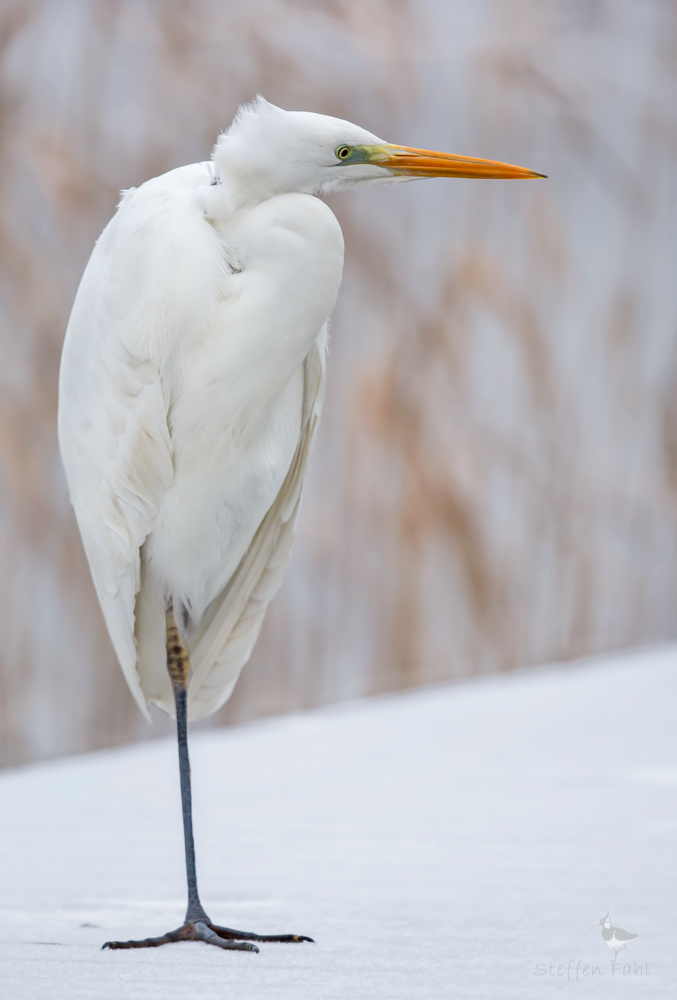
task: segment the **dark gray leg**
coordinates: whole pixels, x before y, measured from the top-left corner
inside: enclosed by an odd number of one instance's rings
[[[121,942],[111,941],[103,945],[104,950],[156,947],[169,943],[191,940],[200,940],[226,950],[259,951],[253,941],[282,942],[312,942],[311,938],[298,935],[259,935],[213,925],[201,904],[198,893],[192,820],[191,778],[187,734],[187,688],[190,671],[190,661],[173,613],[172,601],[168,598],[166,610],[166,630],[167,664],[173,691],[176,709],[178,749],[188,894],[188,904],[184,926],[159,937]]]
[[[174,696],[176,711],[178,751],[187,881],[188,901],[185,923],[190,924],[198,922],[208,923],[209,919],[200,901],[197,886],[194,840],[193,836],[191,778],[187,732],[187,688],[190,666],[188,655],[183,643],[169,602],[166,615],[167,661]]]

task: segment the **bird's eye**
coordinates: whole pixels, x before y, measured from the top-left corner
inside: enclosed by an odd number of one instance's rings
[[[336,149],[336,155],[339,160],[345,160],[349,156],[351,152],[351,148],[347,145],[343,145]]]

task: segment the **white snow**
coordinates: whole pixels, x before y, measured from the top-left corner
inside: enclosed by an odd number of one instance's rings
[[[550,996],[569,975],[568,996],[677,996],[674,965],[677,825],[677,646],[613,658],[423,690],[244,726],[193,734],[192,749],[198,870],[203,901],[213,920],[250,929],[311,934],[315,945],[262,945],[260,955],[223,952],[197,942],[137,952],[101,952],[104,940],[158,934],[180,924],[184,912],[183,855],[175,745],[167,739],[0,774],[0,996],[8,1000],[158,998],[341,1000],[364,998],[539,998]],[[619,957],[614,976],[598,923],[609,905],[613,924],[640,934]]]

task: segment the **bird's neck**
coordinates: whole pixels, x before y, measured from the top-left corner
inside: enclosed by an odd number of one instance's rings
[[[271,155],[264,155],[236,142],[230,143],[219,143],[214,151],[213,160],[217,184],[220,188],[225,207],[232,212],[245,208],[253,207],[279,195],[292,193],[315,194],[319,190],[308,175],[290,162],[281,162]]]
[[[215,199],[220,203],[224,213],[231,215],[241,209],[254,207],[278,193],[274,190],[269,178],[262,169],[231,153],[225,150],[215,152],[214,162],[216,182]]]

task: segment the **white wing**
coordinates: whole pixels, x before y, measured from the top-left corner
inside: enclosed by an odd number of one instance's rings
[[[95,302],[92,293],[101,292],[105,281],[94,266],[86,273],[77,307],[69,328],[60,382],[59,439],[72,500],[97,593],[115,651],[135,699],[146,716],[148,712],[136,668],[136,648],[134,640],[134,607],[140,584],[140,548],[152,527],[165,490],[172,480],[171,444],[166,422],[166,411],[158,369],[150,362],[132,352],[119,336],[120,325]]]
[[[191,641],[191,658],[193,673],[189,690],[188,710],[190,719],[200,719],[216,711],[229,697],[258,637],[268,604],[280,586],[289,559],[297,515],[319,422],[324,394],[327,331],[325,326],[304,363],[304,400],[301,436],[292,464],[276,499],[261,524],[247,552],[225,588],[211,604]]]
[[[145,716],[150,717],[139,679],[134,629],[136,596],[140,586],[140,548],[151,530],[163,496],[173,477],[171,449],[159,364],[150,360],[152,343],[161,339],[163,331],[154,327],[154,297],[163,293],[152,277],[163,273],[153,251],[169,233],[176,211],[163,214],[155,203],[144,217],[137,200],[125,197],[118,212],[100,238],[83,275],[69,323],[61,363],[59,391],[59,443],[72,500],[93,580],[113,645],[133,695]],[[160,197],[168,188],[185,187],[187,192],[210,180],[208,165],[198,164],[175,171],[155,187]]]

